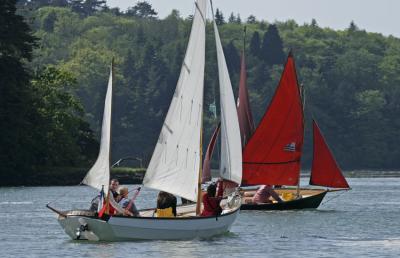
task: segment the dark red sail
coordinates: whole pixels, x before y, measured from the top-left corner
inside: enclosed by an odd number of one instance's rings
[[[310,185],[316,185],[329,187],[336,188],[349,188],[349,186],[339,167],[332,154],[316,122],[313,120],[313,158],[311,174],[310,181]]]
[[[245,57],[243,52],[242,54],[241,65],[240,78],[239,89],[239,93],[237,101],[237,110],[239,122],[241,136],[242,144],[243,149],[252,135],[255,129],[254,123],[249,103],[248,91],[246,82],[247,78],[246,72]]]
[[[204,159],[203,163],[202,178],[202,183],[204,183],[211,180],[211,161],[212,155],[217,139],[220,129],[220,122],[214,131],[214,132],[209,143]]]
[[[289,54],[287,61],[278,86],[270,104],[259,125],[243,151],[243,185],[269,184],[272,185],[297,185],[299,179],[300,167],[300,161],[302,152],[304,128],[303,121],[303,109],[293,56]]]

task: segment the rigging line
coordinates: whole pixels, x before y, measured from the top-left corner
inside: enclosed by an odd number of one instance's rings
[[[210,6],[212,14],[212,19],[214,22],[215,18],[213,6],[213,4],[212,0],[210,0]]]
[[[46,204],[49,205],[64,198],[65,198],[65,196],[71,192],[73,191],[71,190],[72,191],[67,191],[58,197],[54,199],[55,200],[49,202],[49,203]],[[81,182],[77,185],[74,186],[79,186],[84,184]]]
[[[197,2],[195,2],[195,5],[200,15],[201,16],[204,23],[205,24],[206,24],[206,20],[205,17],[200,9],[200,7],[199,7]]]
[[[322,206],[331,201],[339,197],[345,193],[347,192],[345,191],[343,191],[343,192],[336,195],[322,203],[321,206]]]

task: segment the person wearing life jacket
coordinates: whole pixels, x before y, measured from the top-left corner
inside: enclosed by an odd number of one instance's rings
[[[157,208],[155,212],[157,217],[176,217],[177,213],[176,210],[177,202],[177,198],[173,195],[169,193],[162,191],[158,193],[157,202]]]
[[[217,216],[221,214],[222,212],[222,208],[220,207],[220,203],[222,199],[223,193],[223,181],[219,180],[217,184],[218,184],[218,192],[216,195],[217,189],[217,188],[216,184],[210,184],[207,188],[207,193],[204,194],[202,200],[203,198],[203,210],[201,214],[201,216]]]

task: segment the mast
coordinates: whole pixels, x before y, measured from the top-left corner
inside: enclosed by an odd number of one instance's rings
[[[111,165],[110,167],[111,161],[111,149],[112,131],[112,125],[111,127],[112,121],[112,115],[110,115],[110,127],[109,144],[110,142],[108,159],[109,161],[109,170],[111,173]],[[108,186],[108,190],[106,200],[106,209],[105,213],[108,215],[109,214],[110,206],[110,194],[111,192]],[[111,75],[112,73],[111,81],[112,87],[114,84],[114,57],[112,57],[111,64]],[[113,93],[113,86],[112,88],[111,91],[111,110],[113,110],[113,106],[114,106],[112,99]],[[104,189],[104,184],[103,187]],[[112,198],[114,198],[113,196]]]
[[[305,88],[304,84],[301,84],[300,86],[300,90],[301,92],[300,96],[302,100],[303,110],[303,138],[305,134],[305,114],[304,116],[305,108]],[[296,196],[299,197],[300,197],[300,185],[301,173],[301,169],[298,176],[298,182],[296,192]]]
[[[199,163],[200,161],[199,167],[197,191],[196,213],[197,216],[199,216],[201,212],[202,193],[201,185],[202,179],[202,159],[203,153],[202,149],[203,149],[202,145],[203,131],[203,111],[201,117],[202,118],[200,136],[200,154]]]
[[[111,64],[111,71],[112,75],[111,82],[112,86],[111,91],[111,112],[114,108],[113,97],[115,81],[114,76],[115,73],[114,68],[114,57],[112,57]],[[112,140],[112,112],[110,115],[110,127],[109,144],[110,142],[109,151],[109,165],[111,171],[111,159],[112,155],[111,154],[112,150],[111,146]]]

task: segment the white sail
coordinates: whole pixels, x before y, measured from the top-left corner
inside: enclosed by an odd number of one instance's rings
[[[113,72],[111,66],[107,91],[105,101],[101,134],[100,151],[97,160],[93,166],[86,175],[82,182],[87,185],[91,186],[97,189],[101,190],[104,185],[104,192],[107,193],[108,191],[110,176],[110,152],[111,130],[111,124],[112,102]]]
[[[221,151],[220,176],[223,178],[240,184],[242,177],[242,152],[240,132],[238,119],[235,102],[230,79],[223,51],[217,26],[214,19],[214,28],[216,44],[218,64],[218,68],[220,89],[221,120]]]
[[[198,0],[196,3],[196,9],[194,17],[188,45],[175,92],[160,134],[143,182],[144,186],[154,189],[168,192],[175,195],[180,196],[193,201],[197,199],[197,188],[199,176],[200,154],[200,132],[202,124],[203,95],[204,81],[205,49],[206,0]]]

